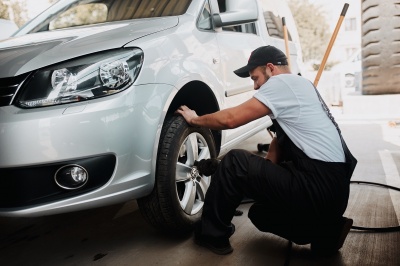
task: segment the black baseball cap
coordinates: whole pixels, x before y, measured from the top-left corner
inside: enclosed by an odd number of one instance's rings
[[[267,46],[263,46],[256,49],[252,52],[248,61],[247,65],[234,71],[234,73],[240,77],[244,78],[250,76],[249,72],[259,66],[267,65],[265,64],[270,63],[277,65],[288,65],[287,58],[285,54],[279,49],[273,46],[269,45]]]

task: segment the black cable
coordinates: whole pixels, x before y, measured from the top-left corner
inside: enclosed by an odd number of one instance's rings
[[[396,232],[400,231],[400,226],[388,227],[368,227],[354,226],[354,225],[350,228],[357,230],[373,231],[378,232]],[[361,184],[373,185],[390,189],[397,191],[400,191],[400,188],[384,184],[372,182],[364,181],[350,181],[350,183]]]
[[[400,191],[400,188],[384,184],[372,182],[364,181],[350,181],[350,183],[365,184],[380,186],[385,188],[392,189],[398,191]]]

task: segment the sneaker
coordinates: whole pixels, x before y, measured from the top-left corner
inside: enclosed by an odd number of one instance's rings
[[[231,231],[227,237],[217,237],[219,238],[207,236],[202,235],[201,231],[200,222],[199,222],[195,225],[194,236],[194,241],[197,245],[208,248],[210,250],[215,253],[219,255],[225,255],[233,252],[233,249],[231,245],[230,246],[229,238],[234,234],[235,230],[235,225],[231,223]]]
[[[337,252],[342,247],[347,236],[353,224],[353,220],[349,218],[343,217],[342,216],[341,222],[340,220],[341,225],[335,235],[331,237],[318,240],[311,243],[311,249],[314,253],[322,255],[331,255]]]
[[[229,238],[218,238],[195,234],[194,241],[197,245],[204,247],[215,253],[219,255],[225,255],[229,254],[233,252],[233,249],[231,245],[230,246]]]

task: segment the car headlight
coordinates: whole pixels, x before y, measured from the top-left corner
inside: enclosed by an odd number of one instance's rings
[[[87,100],[114,94],[124,90],[130,86],[134,82],[138,75],[142,65],[143,59],[143,51],[137,48],[132,49],[126,49],[103,52],[75,59],[38,70],[23,86],[20,93],[17,97],[16,104],[21,107],[26,108],[30,108],[48,106],[76,102]]]

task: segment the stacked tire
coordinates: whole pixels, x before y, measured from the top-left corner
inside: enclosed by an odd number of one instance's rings
[[[389,94],[396,94],[400,93],[400,6],[400,0],[362,0],[362,65],[363,69],[362,80],[362,94],[366,95]]]

